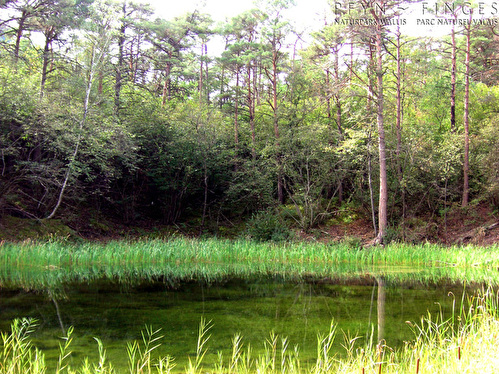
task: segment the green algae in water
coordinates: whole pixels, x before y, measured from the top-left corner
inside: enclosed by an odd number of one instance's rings
[[[359,344],[377,325],[377,284],[374,278],[364,277],[356,280],[332,281],[327,279],[304,282],[288,282],[281,279],[262,278],[250,279],[231,279],[210,284],[197,281],[178,282],[175,286],[163,280],[137,282],[133,285],[107,279],[67,284],[56,293],[46,291],[30,292],[18,289],[12,290],[3,289],[0,303],[2,307],[1,331],[7,331],[12,320],[19,317],[37,318],[39,325],[33,339],[34,344],[44,351],[49,367],[54,367],[58,356],[60,339],[69,326],[74,326],[71,361],[73,367],[80,366],[86,356],[92,362],[98,362],[98,351],[94,337],[101,339],[107,351],[108,359],[119,372],[127,371],[128,360],[126,352],[127,342],[141,339],[141,332],[148,326],[161,330],[161,346],[155,353],[157,357],[169,355],[175,357],[178,370],[182,370],[195,355],[199,321],[204,318],[213,325],[203,366],[210,367],[218,362],[218,351],[223,352],[223,357],[230,357],[231,341],[235,333],[241,333],[245,346],[251,345],[253,358],[264,351],[264,343],[271,333],[288,338],[290,347],[299,346],[300,358],[304,366],[312,366],[316,358],[317,334],[326,334],[333,319],[338,325],[338,331],[344,330],[350,336],[360,336]],[[450,314],[454,300],[451,293],[459,300],[463,289],[462,285],[439,283],[430,285],[414,282],[399,284],[388,282],[385,288],[385,327],[384,336],[389,346],[400,346],[404,340],[412,340],[414,336],[405,321],[418,321],[425,312]],[[337,352],[344,351],[341,347],[341,332],[336,340]]]

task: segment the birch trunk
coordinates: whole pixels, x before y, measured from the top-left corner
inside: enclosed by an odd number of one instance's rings
[[[105,48],[103,48],[99,57],[96,56],[96,45],[92,46],[92,51],[86,89],[82,117],[78,129],[78,133],[74,149],[71,156],[58,197],[56,204],[50,214],[45,219],[52,219],[56,214],[61,204],[72,173],[73,167],[77,157],[82,138],[82,133],[87,119],[89,108],[90,95],[95,74],[99,63],[105,52]],[[105,45],[107,45],[108,40]]]

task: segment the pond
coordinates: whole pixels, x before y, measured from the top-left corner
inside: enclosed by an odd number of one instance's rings
[[[171,282],[166,276],[137,277],[131,282],[116,278],[102,277],[63,280],[57,287],[41,287],[35,290],[4,282],[0,290],[0,331],[8,331],[13,318],[34,317],[38,325],[33,336],[33,344],[45,352],[47,365],[54,368],[59,352],[59,344],[70,326],[75,327],[71,347],[71,365],[78,367],[86,356],[93,362],[99,361],[96,337],[102,340],[109,360],[120,373],[128,370],[127,343],[141,338],[146,326],[159,333],[161,346],[154,352],[156,356],[173,356],[180,371],[187,366],[189,357],[195,357],[199,325],[202,318],[210,322],[208,349],[203,364],[208,367],[219,362],[219,351],[227,359],[231,354],[231,341],[236,333],[241,335],[245,350],[250,346],[254,357],[263,352],[272,332],[278,335],[279,346],[282,338],[287,338],[289,349],[299,348],[299,357],[304,366],[312,366],[317,355],[317,336],[328,332],[332,321],[337,324],[338,331],[334,349],[340,354],[344,353],[344,335],[349,339],[358,337],[356,344],[361,347],[371,336],[375,341],[381,336],[390,347],[402,346],[403,342],[415,338],[407,321],[418,322],[428,313],[450,317],[454,308],[461,305],[463,291],[471,292],[481,284],[467,285],[444,278],[430,281],[413,277],[393,278],[373,273],[366,273],[348,277],[307,277],[296,280],[280,276],[227,277],[215,281],[189,280]]]

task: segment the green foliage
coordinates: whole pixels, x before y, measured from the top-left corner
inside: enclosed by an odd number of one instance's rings
[[[342,244],[351,249],[358,250],[362,249],[363,246],[361,238],[349,236],[345,236],[341,241]]]
[[[44,372],[44,364],[43,359],[38,358],[42,355],[39,350],[33,347],[30,336],[33,332],[36,325],[36,320],[26,318],[13,320],[11,327],[11,333],[1,332],[2,347],[0,354],[0,366],[5,373],[18,373],[37,374]]]
[[[155,330],[150,326],[146,326],[144,331],[142,333],[142,342],[134,341],[127,344],[127,352],[129,360],[129,365],[130,373],[151,373],[154,365],[153,362],[152,354],[160,345],[159,341],[164,337],[160,335],[159,336],[160,330]],[[166,360],[163,364],[167,370],[171,368],[169,363],[165,365]]]
[[[262,241],[283,241],[291,239],[293,235],[291,230],[286,225],[281,217],[273,210],[268,210],[254,214],[250,220],[246,223],[246,235],[253,240]]]
[[[330,128],[323,124],[314,122],[305,124],[290,124],[284,128],[280,148],[276,151],[281,152],[282,167],[285,177],[285,188],[289,200],[294,206],[295,213],[291,215],[297,225],[304,230],[308,230],[327,220],[332,215],[334,198],[337,194],[338,183],[345,183],[345,169],[350,161],[347,157],[340,156],[337,148],[331,145],[331,139]]]
[[[352,200],[367,215],[376,210],[378,172],[374,70],[368,34],[330,22],[311,36],[310,47],[290,53],[283,44],[291,29],[285,14],[293,1],[275,1],[235,17],[216,29],[209,15],[196,11],[174,18],[149,21],[151,10],[142,5],[84,1],[41,2],[24,12],[26,4],[15,0],[3,4],[14,16],[3,21],[0,70],[0,214],[39,220],[53,211],[64,188],[60,218],[85,220],[81,211],[106,219],[113,218],[127,224],[142,222],[175,224],[198,221],[200,233],[209,226],[213,233],[221,221],[230,222],[284,203],[291,223],[306,231],[330,220],[339,208],[334,204]],[[385,119],[391,225],[398,228],[400,217],[440,212],[461,199],[463,176],[463,86],[463,60],[459,50],[455,129],[450,127],[450,64],[444,52],[449,38],[413,40],[401,35],[400,58],[402,100],[400,132],[396,133],[396,101],[397,43],[393,34],[387,34],[383,59],[385,86]],[[490,30],[483,28],[473,30],[473,74],[471,88],[471,197],[499,205],[497,123],[498,102],[497,69],[488,63],[498,49]],[[215,33],[223,37],[227,44],[218,59],[205,49]],[[41,48],[28,42],[28,35],[39,37],[45,43]],[[462,45],[465,39],[458,34],[458,45]],[[97,53],[98,63],[89,59]]]
[[[499,118],[495,117],[485,122],[485,124],[481,130],[481,138],[482,140],[476,150],[482,154],[479,167],[481,172],[484,177],[485,195],[496,208],[499,207],[499,133],[497,124],[499,120]]]

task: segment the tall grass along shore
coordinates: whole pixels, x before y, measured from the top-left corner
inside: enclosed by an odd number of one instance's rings
[[[4,243],[0,247],[0,263],[4,265],[19,266],[33,265],[58,266],[98,265],[154,264],[174,262],[217,263],[239,263],[244,262],[312,264],[316,263],[372,265],[452,266],[466,266],[495,267],[499,266],[499,249],[497,245],[488,247],[466,246],[445,247],[434,244],[411,245],[407,244],[392,244],[385,247],[374,246],[367,248],[359,248],[340,243],[328,244],[310,242],[282,243],[256,242],[247,240],[191,239],[182,237],[165,240],[114,241],[106,243],[88,242],[77,244],[61,241],[43,242]]]
[[[497,284],[499,280],[499,251],[497,246],[487,247],[456,246],[444,247],[432,244],[413,245],[395,244],[384,247],[358,248],[342,244],[302,243],[262,243],[243,240],[237,241],[206,239],[173,238],[168,240],[116,241],[105,243],[87,242],[78,244],[63,242],[43,242],[5,243],[0,246],[0,283],[30,288],[53,286],[62,281],[100,277],[125,278],[164,276],[170,279],[181,280],[200,278],[207,281],[236,276],[277,275],[289,278],[347,276],[355,276],[375,272],[401,280],[418,270],[418,279],[441,277]]]

